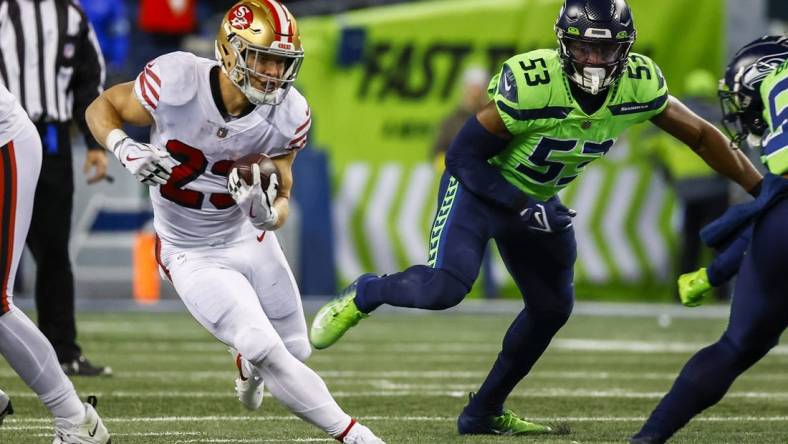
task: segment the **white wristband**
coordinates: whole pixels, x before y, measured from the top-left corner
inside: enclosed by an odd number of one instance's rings
[[[125,139],[129,137],[121,128],[116,128],[109,132],[105,142],[105,147],[112,152],[117,156],[116,150],[120,143]]]

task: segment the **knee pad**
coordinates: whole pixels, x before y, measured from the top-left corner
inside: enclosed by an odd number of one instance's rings
[[[241,353],[243,357],[253,364],[257,365],[263,362],[266,357],[277,345],[281,345],[281,341],[278,337],[263,329],[253,327],[251,328],[245,328],[238,332],[235,338],[234,348]]]
[[[300,361],[304,362],[308,359],[312,352],[311,346],[309,342],[306,338],[297,338],[295,339],[285,340],[284,344],[290,354]]]

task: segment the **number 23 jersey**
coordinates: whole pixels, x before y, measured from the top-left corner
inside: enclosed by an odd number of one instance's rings
[[[633,125],[647,120],[663,111],[667,105],[668,91],[663,75],[655,63],[647,57],[632,52],[624,73],[606,92],[606,100],[599,110],[590,115],[586,114],[573,98],[557,50],[541,49],[518,55],[506,61],[500,73],[491,80],[488,91],[513,139],[505,150],[489,161],[499,168],[506,179],[525,193],[540,200],[547,200],[574,180],[590,162],[606,154],[620,134]]]
[[[311,122],[310,113],[306,100],[295,88],[291,88],[284,101],[277,106],[259,106],[243,117],[226,122],[213,100],[210,80],[211,70],[218,66],[217,62],[184,52],[173,52],[159,57],[145,67],[135,81],[134,89],[136,97],[155,120],[151,130],[151,144],[169,152],[178,165],[173,168],[168,184],[149,188],[154,210],[154,228],[162,239],[172,244],[186,246],[212,244],[216,242],[230,242],[251,226],[226,189],[227,176],[233,161],[247,154],[263,153],[271,157],[286,155],[304,146]]]

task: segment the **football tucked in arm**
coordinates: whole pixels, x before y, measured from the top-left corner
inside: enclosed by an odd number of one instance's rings
[[[275,173],[279,176],[276,166],[270,158],[264,154],[259,154],[255,153],[244,156],[235,161],[231,166],[231,170],[237,168],[239,177],[248,184],[253,184],[252,171],[252,165],[256,163],[259,165],[261,187],[264,191],[268,189],[270,182],[270,176]]]

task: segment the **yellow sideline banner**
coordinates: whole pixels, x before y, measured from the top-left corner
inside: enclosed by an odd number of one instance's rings
[[[355,11],[334,16],[302,19],[299,26],[307,55],[297,85],[308,99],[313,111],[312,145],[328,151],[332,164],[337,261],[341,280],[346,281],[365,271],[392,272],[409,264],[426,262],[426,236],[434,207],[436,174],[428,164],[431,149],[440,121],[452,112],[460,99],[459,79],[466,68],[477,65],[495,73],[503,60],[518,52],[557,46],[553,26],[563,0],[449,0],[416,2]],[[581,249],[577,277],[593,283],[630,282],[663,282],[669,274],[671,233],[669,221],[673,203],[669,193],[654,193],[653,187],[665,188],[638,156],[637,146],[625,146],[589,168],[590,180],[578,180],[564,195],[570,203],[582,197],[585,214],[578,216],[582,229],[578,234]],[[719,74],[724,56],[723,0],[695,0],[690,7],[697,13],[688,21],[686,0],[630,0],[638,36],[633,50],[651,56],[663,70],[672,93],[680,95],[683,76],[699,67]],[[621,200],[619,241],[609,242],[607,228],[602,226],[598,213],[608,211],[612,197]],[[617,187],[629,187],[630,193],[616,193]],[[643,222],[646,210],[654,220]],[[506,275],[500,264],[498,274]]]

